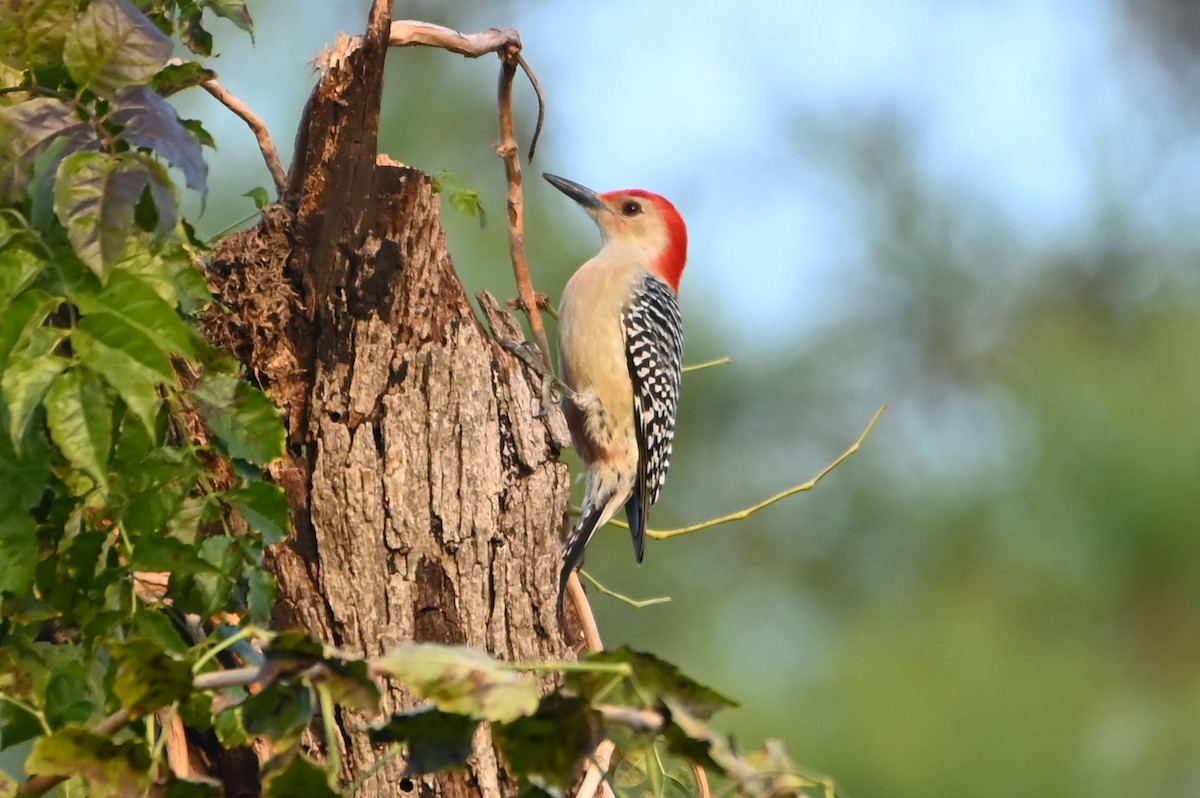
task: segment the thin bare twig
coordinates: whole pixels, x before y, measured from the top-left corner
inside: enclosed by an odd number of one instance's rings
[[[579,574],[592,584],[594,588],[602,594],[616,599],[636,609],[672,601],[670,596],[661,596],[638,600],[610,589],[588,573],[580,569]]]
[[[537,295],[530,278],[524,248],[523,182],[514,133],[512,106],[512,85],[517,66],[518,45],[511,45],[501,53],[501,71],[498,90],[500,141],[497,151],[504,164],[507,184],[507,206],[509,225],[510,255],[521,301],[535,339],[547,368],[551,366],[550,352],[537,301]]]
[[[603,794],[605,798],[611,795],[611,788],[605,779],[616,745],[609,739],[605,739],[596,748],[589,760],[589,764],[579,788],[575,794],[577,798],[594,798],[598,788],[603,787]],[[653,712],[657,721],[661,724],[661,719]]]
[[[713,367],[729,365],[733,362],[729,356],[696,364],[684,366],[682,370],[684,374]]]
[[[519,32],[510,28],[492,28],[482,32],[466,34],[434,24],[415,20],[393,21],[388,45],[396,47],[425,46],[435,47],[459,54],[469,58],[475,58],[492,53],[498,53],[502,59],[513,58],[527,76],[538,100],[538,117],[528,154],[528,160],[532,160],[543,125],[545,113],[544,96],[536,75],[520,53],[521,43]]]
[[[244,120],[256,137],[262,155],[275,185],[277,199],[282,200],[286,190],[287,178],[277,150],[263,120],[244,103],[226,89],[215,78],[199,84],[211,95],[236,115]]]
[[[733,513],[689,526],[666,530],[646,529],[646,536],[660,540],[691,533],[732,522],[742,520],[756,512],[793,495],[812,490],[827,476],[845,461],[858,452],[864,442],[886,409],[886,405],[880,407],[854,444],[810,480],[802,484],[792,487],[754,505]],[[625,521],[609,520],[614,526],[629,529]]]
[[[596,622],[576,570],[572,572],[568,579],[567,590],[577,611],[588,651],[598,652],[603,650],[603,645]]]

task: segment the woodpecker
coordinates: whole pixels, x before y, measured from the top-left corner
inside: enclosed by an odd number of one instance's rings
[[[562,618],[564,592],[571,572],[582,564],[585,547],[594,533],[624,505],[637,561],[642,562],[648,509],[658,500],[669,467],[682,377],[682,325],[677,295],[687,253],[687,229],[677,209],[666,199],[648,191],[632,189],[598,193],[556,175],[544,174],[546,180],[580,205],[598,225],[603,243],[599,253],[582,265],[565,286],[559,307],[558,342],[561,378],[567,389],[561,403],[577,452],[586,468],[586,487],[579,518],[564,545],[558,595],[558,614]]]

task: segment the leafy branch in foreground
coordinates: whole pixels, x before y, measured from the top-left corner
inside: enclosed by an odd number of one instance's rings
[[[178,682],[177,689],[141,696],[89,729],[75,722],[37,738],[25,767],[36,777],[19,790],[19,795],[40,795],[69,776],[82,778],[94,795],[119,795],[149,788],[146,742],[120,733],[132,720],[166,708],[173,714],[200,700],[227,704],[215,729],[223,736],[270,740],[276,752],[263,766],[265,796],[352,796],[371,774],[340,790],[334,758],[324,764],[305,755],[299,743],[300,734],[313,720],[322,695],[332,696],[340,709],[366,719],[378,712],[382,680],[401,684],[425,703],[376,721],[368,729],[373,743],[390,745],[383,758],[403,756],[408,777],[467,766],[477,728],[486,724],[511,773],[526,785],[527,794],[558,794],[574,785],[580,768],[604,737],[620,739],[647,778],[664,779],[670,758],[697,763],[728,779],[739,796],[788,796],[813,788],[832,794],[829,784],[800,774],[775,742],[762,751],[743,754],[707,724],[715,713],[736,703],[654,656],[624,648],[588,655],[577,663],[507,664],[465,647],[409,644],[370,661],[328,648],[298,632],[275,634],[257,631],[263,654],[258,665],[228,670],[208,670]],[[520,671],[561,670],[564,688],[540,697],[537,683]],[[159,784],[167,794],[216,795],[214,787],[194,778],[184,792],[177,777]],[[145,668],[150,660],[139,657],[134,667]]]

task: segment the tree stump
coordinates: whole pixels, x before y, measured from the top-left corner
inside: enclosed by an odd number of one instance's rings
[[[406,641],[464,644],[513,661],[571,657],[554,620],[559,537],[569,501],[569,474],[556,455],[570,439],[558,410],[540,419],[541,393],[521,364],[482,328],[452,267],[439,218],[439,205],[428,176],[375,153],[390,3],[377,2],[364,38],[339,40],[306,107],[290,177],[291,195],[265,212],[258,228],[227,238],[218,248],[209,273],[212,290],[229,313],[212,314],[206,325],[214,343],[237,355],[284,411],[289,437],[288,456],[271,470],[291,501],[294,535],[267,555],[280,587],[274,625],[302,628],[318,638],[370,658]],[[384,766],[357,794],[369,798],[417,790],[421,795],[496,796],[515,793],[484,732],[479,733],[469,772],[409,781],[401,757]],[[360,731],[366,718],[338,715],[346,778],[355,779],[379,757]],[[395,690],[382,701],[385,713],[412,707],[411,697]]]

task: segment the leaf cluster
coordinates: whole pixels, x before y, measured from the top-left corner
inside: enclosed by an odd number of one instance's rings
[[[284,435],[278,414],[268,397],[242,378],[239,365],[206,342],[194,315],[213,302],[199,267],[206,251],[180,213],[180,184],[204,197],[208,185],[202,145],[212,143],[197,122],[181,120],[164,96],[212,77],[199,64],[168,64],[174,33],[186,33],[193,48],[204,52],[202,13],[205,9],[250,25],[241,2],[165,2],[146,13],[127,0],[40,0],[0,5],[0,478],[0,748],[37,738],[29,773],[69,771],[87,778],[95,794],[123,794],[154,781],[163,752],[147,738],[115,740],[88,730],[116,710],[143,716],[184,701],[200,661],[234,631],[210,621],[232,612],[244,623],[263,623],[273,601],[274,580],[262,566],[262,548],[283,538],[289,523],[286,499],[263,475],[263,468],[282,454]]]

